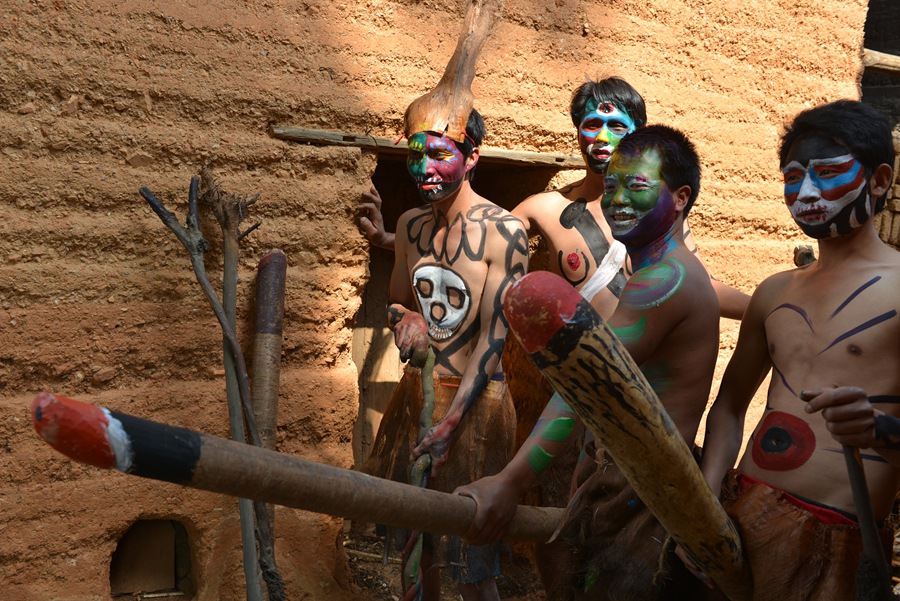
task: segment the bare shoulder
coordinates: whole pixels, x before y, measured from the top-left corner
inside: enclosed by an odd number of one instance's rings
[[[619,303],[629,305],[640,310],[667,305],[670,311],[682,306],[686,310],[693,311],[707,303],[714,302],[715,295],[702,264],[686,248],[669,254],[661,260],[640,267],[628,278]]]
[[[483,223],[486,225],[493,225],[495,230],[501,228],[505,231],[525,231],[525,227],[522,220],[513,213],[487,200],[484,200],[472,206],[467,212],[466,218],[470,221]]]
[[[789,300],[791,290],[796,280],[804,275],[804,271],[810,268],[810,264],[803,267],[796,268],[774,273],[763,280],[752,293],[743,321],[747,323],[762,320],[773,309]]]
[[[570,201],[558,190],[549,190],[529,196],[516,206],[513,213],[524,221],[534,220],[539,223],[549,214],[554,214],[552,207],[561,206]]]
[[[399,232],[410,230],[420,231],[424,224],[433,221],[433,213],[430,207],[426,205],[423,205],[418,207],[408,210],[401,214],[397,222],[396,231]]]
[[[428,206],[424,205],[406,211],[402,213],[397,222],[394,246],[395,251],[402,251],[416,244],[421,252],[425,247],[422,243],[423,236],[428,236],[427,231],[431,231],[429,224],[433,224],[434,220],[433,214]]]
[[[398,219],[398,229],[401,224],[406,223],[413,219],[419,218],[423,215],[431,213],[431,209],[426,205],[424,205],[404,211]]]
[[[900,254],[897,250],[885,244],[880,254],[882,257],[881,262],[886,275],[900,279]]]

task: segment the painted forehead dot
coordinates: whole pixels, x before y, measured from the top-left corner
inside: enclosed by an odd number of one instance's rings
[[[616,111],[615,107],[612,103],[604,102],[598,108],[599,111],[605,113],[611,113]]]

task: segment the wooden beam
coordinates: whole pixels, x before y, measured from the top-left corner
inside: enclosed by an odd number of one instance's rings
[[[890,54],[867,49],[863,49],[863,64],[865,68],[874,71],[893,75],[900,76],[900,56]]]
[[[368,135],[310,129],[291,126],[272,125],[269,129],[270,135],[279,139],[302,143],[331,146],[359,147],[382,153],[401,156],[407,153],[407,142],[403,139],[396,142],[390,139]],[[584,169],[585,165],[581,157],[572,155],[564,155],[526,151],[517,151],[481,146],[479,161],[488,163],[543,167],[563,170]]]

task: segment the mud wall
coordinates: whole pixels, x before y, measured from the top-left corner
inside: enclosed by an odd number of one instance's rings
[[[139,2],[10,0],[0,10],[0,447],[0,579],[6,597],[20,599],[110,599],[109,561],[121,536],[138,519],[173,520],[183,525],[188,536],[196,599],[243,599],[235,499],[78,466],[47,448],[33,433],[27,408],[37,390],[50,390],[127,413],[223,436],[228,433],[220,332],[190,269],[185,252],[137,194],[146,185],[183,218],[190,177],[210,165],[226,192],[261,195],[246,224],[263,222],[242,244],[238,315],[244,347],[249,350],[255,261],[269,248],[282,248],[289,257],[278,450],[349,468],[354,463],[350,442],[358,408],[358,364],[373,335],[352,353],[355,325],[369,280],[369,249],[354,225],[354,207],[379,162],[377,155],[354,149],[291,144],[266,135],[273,123],[396,138],[406,104],[435,83],[454,46],[464,4],[457,0]],[[857,96],[866,1],[854,0],[814,7],[770,0],[747,4],[738,0],[507,0],[505,16],[485,49],[473,91],[488,124],[488,146],[571,155],[577,151],[566,109],[570,93],[587,75],[622,74],[646,96],[651,120],[684,128],[696,141],[704,162],[704,185],[690,222],[705,259],[720,279],[747,291],[768,274],[789,264],[798,236],[781,205],[775,149],[780,124],[797,110],[823,101]],[[277,555],[292,598],[353,598],[338,537],[342,521],[298,511],[277,511]],[[220,276],[220,237],[207,217],[203,224],[213,247],[205,259],[212,276]],[[734,343],[734,324],[724,324],[723,358]]]

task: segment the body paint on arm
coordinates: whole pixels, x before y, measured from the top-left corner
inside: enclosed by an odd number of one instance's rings
[[[557,456],[542,446],[542,441],[560,444],[565,443],[569,440],[575,428],[576,420],[576,414],[561,397],[558,393],[554,393],[548,404],[548,409],[554,410],[558,416],[551,419],[540,418],[536,424],[529,438],[534,441],[534,445],[528,452],[528,463],[535,475],[541,475],[552,463]]]
[[[631,325],[619,327],[611,326],[610,327],[620,341],[626,346],[639,342],[643,336],[646,330],[647,324],[646,315],[641,315],[640,319],[635,323]]]
[[[659,263],[642,268],[631,277],[622,294],[621,302],[642,310],[660,306],[680,289],[684,282],[686,275],[686,269],[680,261],[672,258],[667,258]]]

